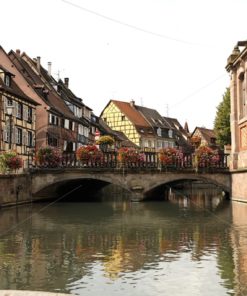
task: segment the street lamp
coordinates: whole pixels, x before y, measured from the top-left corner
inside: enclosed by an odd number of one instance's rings
[[[7,114],[6,114],[9,118],[9,150],[11,150],[12,140],[12,120],[13,110],[13,106],[7,106],[6,108]]]

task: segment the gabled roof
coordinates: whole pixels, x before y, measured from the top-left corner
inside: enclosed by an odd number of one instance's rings
[[[184,137],[188,138],[190,135],[182,126],[179,121],[175,118],[164,117],[165,120],[168,121],[170,125]]]
[[[145,128],[150,128],[150,126],[149,124],[136,108],[131,106],[131,104],[127,102],[120,101],[114,100],[109,101],[112,102],[119,108],[119,109],[135,126]]]
[[[192,147],[188,139],[190,136],[190,135],[182,126],[176,118],[163,117],[170,123],[170,124],[173,128],[175,133],[175,136],[177,144],[188,152],[192,150]]]
[[[39,104],[25,94],[17,85],[13,79],[11,79],[11,81],[10,86],[7,86],[1,78],[0,76],[0,90],[2,90],[11,95],[13,95],[20,98],[25,101],[37,106]],[[13,77],[16,76],[13,74],[6,68],[1,65],[0,64],[0,69],[4,70],[2,71],[9,74]]]
[[[196,127],[191,135],[192,138],[195,133],[197,129],[201,134],[204,139],[205,139],[209,144],[211,139],[216,139],[216,134],[215,136],[214,130],[205,128],[203,127]]]
[[[47,79],[41,75],[47,72],[40,64],[40,76],[32,69],[32,65],[34,68],[37,66],[35,61],[29,57],[26,53],[22,53],[22,55],[17,54],[12,50],[9,55],[15,65],[21,69],[19,69],[23,74],[23,75],[30,85],[42,99],[45,103],[49,105],[52,111],[59,114],[59,115],[67,117],[76,121],[78,121],[78,118],[74,116],[74,114],[68,108],[63,100],[57,96],[55,92],[51,86],[46,80]],[[17,66],[16,58],[19,61]]]
[[[39,104],[32,99],[25,95],[17,85],[14,81],[11,81],[11,85],[10,87],[6,86],[2,79],[0,77],[0,91],[2,90],[11,95],[13,95],[27,102],[36,106],[39,105]]]

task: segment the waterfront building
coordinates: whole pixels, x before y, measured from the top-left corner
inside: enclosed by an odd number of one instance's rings
[[[119,101],[115,100],[110,100],[109,102],[103,110],[100,116],[112,129],[118,131],[123,132],[128,139],[140,148],[148,150],[155,150],[160,148],[171,147],[176,147],[175,140],[174,130],[172,127],[156,110],[136,105],[134,101],[128,102]]]
[[[37,103],[31,98],[24,94],[16,84],[14,80],[15,75],[0,64],[0,151],[14,150],[22,157],[24,161],[28,159],[28,154],[35,148],[35,135],[36,109]]]
[[[205,145],[210,147],[213,149],[219,148],[218,147],[216,143],[216,136],[214,130],[205,128],[203,127],[195,127],[194,131],[191,134],[191,140],[193,144],[196,144],[196,146],[203,145]]]
[[[164,117],[164,118],[173,128],[175,136],[176,142],[176,146],[180,147],[181,150],[186,153],[189,153],[193,151],[193,147],[190,142],[190,138],[191,134],[190,134],[187,122],[185,123],[185,127],[183,128],[179,121],[175,118]]]
[[[228,58],[227,62],[226,69],[230,74],[230,87],[231,109],[231,158],[230,167],[232,171],[232,194],[233,198],[247,201],[247,181],[246,183],[247,175],[247,86],[247,41],[239,41]]]
[[[17,83],[22,90],[27,93],[31,93],[36,101],[42,106],[37,109],[36,138],[37,136],[36,148],[47,145],[59,148],[63,151],[70,152],[75,151],[78,146],[88,143],[90,129],[86,119],[83,116],[83,111],[88,112],[88,117],[91,118],[91,108],[83,109],[85,106],[80,99],[75,96],[69,89],[68,82],[68,78],[66,78],[64,84],[60,79],[59,83],[51,76],[51,63],[48,63],[48,71],[43,68],[41,64],[41,58],[32,59],[25,53],[18,50],[15,52],[10,50],[9,57],[16,70]]]

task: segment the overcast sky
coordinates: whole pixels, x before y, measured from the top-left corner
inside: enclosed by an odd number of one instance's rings
[[[156,109],[164,116],[176,117],[183,126],[186,119],[192,131],[196,125],[212,128],[217,106],[229,84],[229,76],[225,69],[227,59],[237,41],[247,39],[246,22],[247,0],[241,0],[89,0],[1,0],[1,34],[0,45],[7,51],[18,49],[25,52],[31,57],[41,56],[41,64],[47,69],[47,62],[52,61],[52,73],[55,78],[69,77],[71,90],[99,115],[110,99],[114,99],[126,101],[135,100],[136,104]]]

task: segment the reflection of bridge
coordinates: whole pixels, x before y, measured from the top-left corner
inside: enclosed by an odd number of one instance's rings
[[[186,168],[177,170],[170,170],[159,168],[107,168],[91,167],[89,168],[70,168],[48,169],[50,168],[35,169],[30,171],[32,186],[32,193],[34,197],[51,198],[59,197],[69,191],[81,187],[83,192],[83,187],[90,183],[91,188],[96,190],[106,185],[111,184],[117,185],[130,192],[130,199],[139,201],[144,199],[164,192],[169,183],[179,182],[187,180],[197,180],[217,185],[224,191],[230,193],[230,174],[227,170],[218,168],[196,171],[193,169]]]

